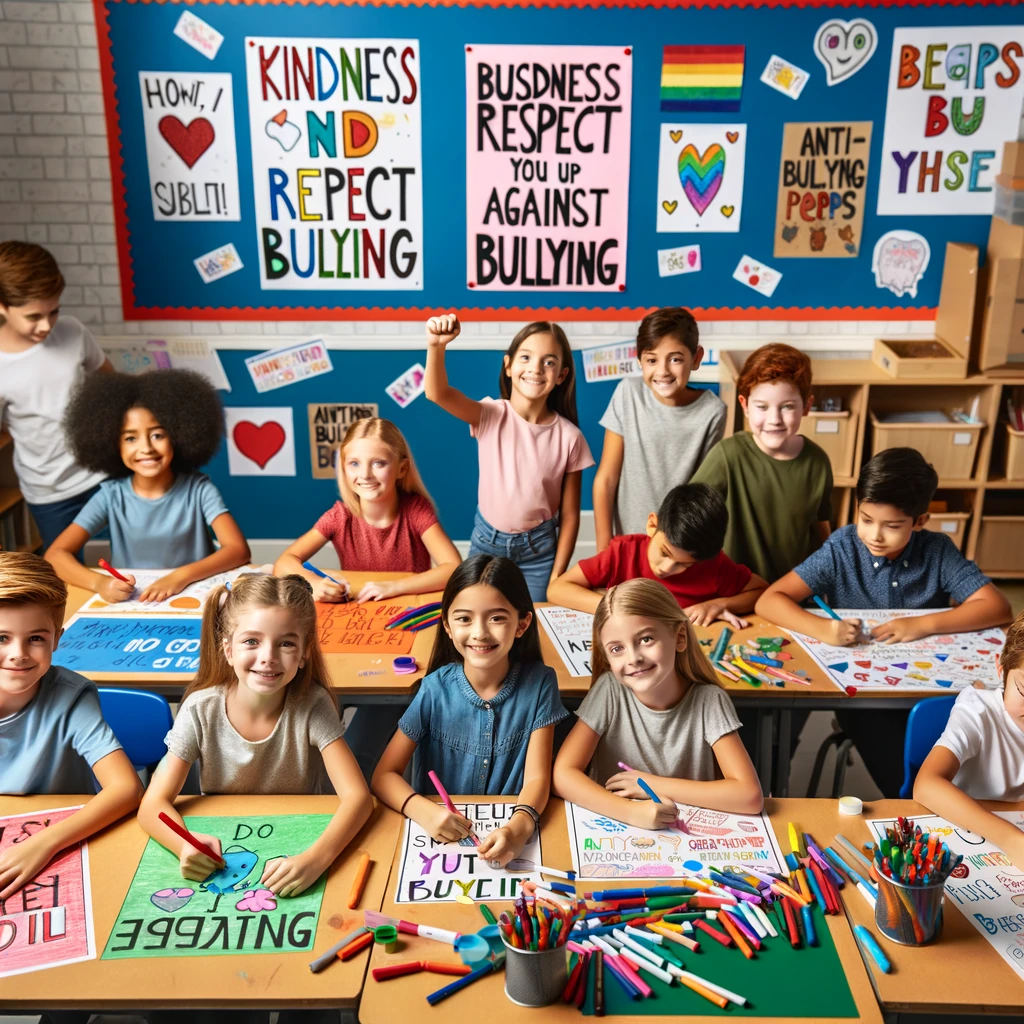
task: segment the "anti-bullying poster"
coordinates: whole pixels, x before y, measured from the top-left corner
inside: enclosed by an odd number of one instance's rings
[[[248,37],[245,43],[257,237],[261,289],[420,290],[423,285],[421,84],[418,40],[407,39],[332,39]]]
[[[625,289],[631,114],[632,48],[625,46],[472,45],[465,46],[467,98],[466,124],[467,284],[474,290],[619,291]]]

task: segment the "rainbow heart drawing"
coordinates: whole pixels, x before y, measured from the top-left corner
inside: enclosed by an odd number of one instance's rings
[[[720,190],[723,182],[726,163],[726,153],[719,143],[713,143],[701,155],[692,143],[687,145],[679,152],[678,163],[679,179],[686,197],[699,216],[702,216]]]

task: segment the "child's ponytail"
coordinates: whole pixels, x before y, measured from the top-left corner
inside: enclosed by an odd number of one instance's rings
[[[192,682],[187,687],[182,698],[182,703],[195,691],[226,683],[234,677],[224,653],[222,641],[223,632],[221,624],[226,604],[231,592],[227,586],[219,585],[207,597],[202,617],[198,671]]]

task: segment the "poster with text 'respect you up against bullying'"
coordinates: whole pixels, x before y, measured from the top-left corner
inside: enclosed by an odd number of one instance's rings
[[[632,47],[625,46],[471,45],[465,46],[467,98],[467,285],[476,290],[620,291],[625,289],[631,113]]]
[[[245,39],[247,83],[261,289],[419,290],[423,289],[421,109],[419,43],[411,39],[328,39],[258,37]]]

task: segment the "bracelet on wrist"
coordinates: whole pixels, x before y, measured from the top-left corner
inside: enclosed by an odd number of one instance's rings
[[[419,794],[414,792],[409,794],[403,802],[400,809],[400,814],[404,815],[407,806],[410,801]]]

